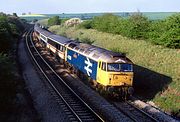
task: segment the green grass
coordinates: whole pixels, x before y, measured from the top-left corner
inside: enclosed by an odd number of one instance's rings
[[[147,100],[152,100],[163,109],[169,112],[178,113],[180,106],[180,49],[172,49],[161,47],[163,46],[154,45],[143,40],[135,40],[124,37],[120,35],[116,35],[97,31],[92,29],[86,30],[88,29],[78,29],[73,27],[71,28],[67,28],[60,26],[53,26],[48,29],[57,34],[69,37],[69,38],[82,40],[85,38],[87,38],[94,42],[93,44],[116,52],[121,52],[126,53],[127,57],[131,59],[135,65],[135,69],[134,67],[135,72],[134,85],[137,95]]]

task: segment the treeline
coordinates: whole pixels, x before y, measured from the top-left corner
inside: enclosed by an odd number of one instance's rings
[[[106,14],[101,16],[95,17],[91,20],[85,21],[78,26],[81,28],[91,29],[96,29],[100,31],[116,34],[118,34],[134,39],[143,39],[151,42],[158,45],[162,45],[166,47],[173,48],[180,48],[180,14],[175,14],[169,17],[164,20],[150,20],[146,17],[144,16],[140,13],[135,13],[127,18],[123,18],[112,14]]]
[[[17,41],[21,35],[23,30],[24,30],[24,22],[19,19],[16,14],[12,15],[7,15],[3,13],[0,13],[0,104],[1,102],[0,107],[1,108],[0,112],[8,112],[12,110],[13,102],[14,97],[15,99],[16,91],[16,78],[15,73],[16,75],[15,65],[15,58],[14,58],[16,53],[15,53]],[[1,121],[1,117],[0,119]]]

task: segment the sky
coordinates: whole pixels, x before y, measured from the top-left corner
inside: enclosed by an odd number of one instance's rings
[[[23,13],[30,13],[28,12],[39,14],[51,14],[72,13],[88,13],[109,12],[134,12],[138,11],[143,12],[180,12],[180,0],[1,0],[0,7],[0,12],[9,13],[7,14],[18,13],[16,14],[20,15]]]

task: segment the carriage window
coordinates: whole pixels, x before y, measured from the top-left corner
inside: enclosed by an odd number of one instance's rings
[[[59,45],[57,43],[56,45],[56,49],[58,49]]]
[[[56,47],[56,44],[58,43],[56,43],[50,39],[48,39],[48,43],[53,46]]]
[[[65,52],[65,47],[64,48],[63,46],[62,51]]]
[[[59,50],[62,51],[62,46],[60,44]]]
[[[106,71],[106,63],[104,62],[102,62],[102,70]]]

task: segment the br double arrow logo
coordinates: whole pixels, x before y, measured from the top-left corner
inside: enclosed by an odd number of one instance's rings
[[[84,68],[86,71],[88,76],[90,76],[90,73],[92,73],[92,69],[89,68],[92,67],[92,64],[89,59],[90,58],[86,58],[85,62],[86,66],[84,66]]]

